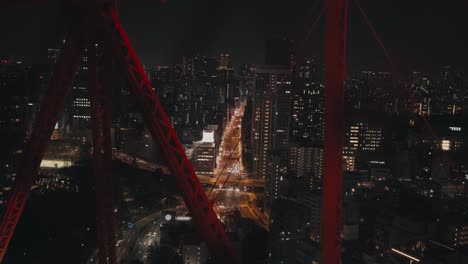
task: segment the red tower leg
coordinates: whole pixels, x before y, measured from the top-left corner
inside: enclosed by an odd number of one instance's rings
[[[156,94],[143,70],[143,69],[117,17],[115,9],[110,9],[102,12],[104,23],[108,30],[113,41],[113,47],[114,57],[119,65],[127,80],[131,90],[142,110],[148,128],[153,138],[159,146],[171,172],[176,178],[176,182],[186,204],[192,215],[193,223],[200,235],[205,241],[210,252],[217,262],[225,264],[234,263],[239,263],[237,255],[228,238],[221,223],[217,217],[194,171],[192,166],[186,157],[185,152]]]
[[[346,69],[346,46],[347,16],[348,0],[326,0],[326,7],[327,12],[326,25],[326,72],[325,95],[325,127],[324,152],[323,206],[322,229],[322,263],[327,264],[340,264],[341,260],[342,207],[342,179],[343,175],[342,166],[342,157],[344,130],[344,89]]]
[[[115,230],[114,201],[114,184],[112,174],[112,152],[111,131],[109,86],[109,77],[106,73],[105,62],[109,58],[105,58],[104,51],[103,40],[98,42],[98,46],[93,42],[88,50],[88,56],[90,75],[90,88],[91,110],[93,137],[93,167],[96,180],[96,203],[97,245],[98,249],[99,263],[108,264],[116,263],[116,252],[115,247],[116,243]]]
[[[42,102],[41,110],[38,115],[29,141],[24,151],[16,173],[16,180],[10,194],[0,226],[0,263],[3,259],[25,205],[32,185],[36,178],[39,167],[51,137],[55,125],[64,107],[66,97],[71,89],[74,80],[78,71],[82,56],[82,52],[89,42],[89,34],[86,30],[89,22],[86,15],[84,22],[79,26],[78,30],[72,31],[65,42],[62,53],[58,61],[53,74],[49,82],[48,90]]]

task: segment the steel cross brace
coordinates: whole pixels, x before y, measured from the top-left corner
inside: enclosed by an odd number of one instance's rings
[[[88,53],[89,68],[91,109],[93,140],[93,167],[96,180],[96,212],[97,240],[99,263],[107,264],[112,263],[116,263],[116,251],[115,247],[116,243],[115,228],[114,203],[114,187],[112,173],[112,153],[111,130],[110,103],[111,99],[109,95],[110,79],[109,72],[110,68],[108,64],[109,58],[105,55],[103,51],[106,47],[106,43],[102,41],[97,41],[91,44]],[[96,39],[101,39],[98,35]]]
[[[191,164],[187,158],[184,150],[168,118],[137,57],[118,19],[116,10],[111,6],[102,10],[101,16],[103,23],[106,27],[108,36],[112,40],[113,48],[113,56],[124,75],[133,94],[142,110],[146,124],[153,138],[160,148],[170,170],[176,179],[176,183],[192,216],[194,225],[205,242],[212,255],[217,263],[239,263],[237,255],[228,238],[222,225],[212,207]]]
[[[194,224],[218,263],[239,263],[237,256],[198,179],[165,113],[138,60],[118,20],[114,2],[103,0],[99,6],[98,11],[107,29],[107,36],[112,42],[112,51],[127,80],[132,91],[142,108],[145,119],[153,138],[159,145],[180,190],[186,204],[192,214]],[[11,192],[0,226],[0,262],[4,257],[25,204],[56,123],[64,107],[65,101],[79,68],[82,52],[93,39],[92,25],[95,20],[93,15],[87,13],[77,30],[70,32],[49,84],[49,88],[43,102],[30,139],[20,163],[16,177],[16,181]],[[111,146],[109,133],[110,129],[108,95],[101,84],[100,69],[93,61],[91,86],[93,126],[94,162],[97,181],[97,194],[99,246],[101,252],[100,259],[102,263],[115,263],[115,234],[112,225],[113,221],[112,188],[105,184],[112,184],[110,169]],[[89,52],[96,52],[92,46]],[[95,58],[91,53],[90,59]]]
[[[25,206],[31,187],[36,179],[39,167],[51,137],[55,125],[59,117],[63,110],[66,98],[71,89],[73,81],[77,74],[82,57],[82,52],[89,43],[91,36],[90,28],[91,24],[90,14],[86,13],[77,28],[70,33],[67,38],[62,51],[50,80],[47,92],[43,100],[41,108],[34,125],[32,133],[21,158],[16,175],[16,179],[9,196],[0,226],[0,262],[3,260],[17,224]]]

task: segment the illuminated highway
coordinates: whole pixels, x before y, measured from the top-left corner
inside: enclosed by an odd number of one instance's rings
[[[146,260],[148,249],[155,243],[159,244],[160,232],[159,228],[161,223],[161,212],[156,212],[141,219],[134,223],[133,227],[128,229],[124,231],[123,235],[123,239],[117,242],[117,258],[119,262],[124,262],[129,261],[134,259],[138,259],[142,261]]]
[[[118,263],[129,263],[134,260],[138,259],[144,263],[148,263],[148,253],[151,247],[160,244],[160,239],[161,235],[160,231],[160,227],[163,222],[161,211],[158,211],[142,218],[132,224],[132,227],[123,231],[123,238],[117,242],[116,246]],[[177,215],[184,215],[188,212],[183,202],[181,197],[179,197],[179,205],[175,208],[171,208],[165,209],[175,211]],[[87,264],[93,264],[97,263],[97,252],[94,252],[93,256],[88,260]]]
[[[241,128],[243,115],[245,110],[245,103],[241,103],[240,106],[235,109],[234,114],[225,129],[222,137],[220,146],[218,152],[217,163],[216,161],[217,166],[215,169],[214,173],[216,177],[221,176],[222,183],[226,177],[231,174],[230,178],[239,180],[240,179],[239,175],[245,174],[245,170],[241,160],[242,151]]]
[[[214,190],[210,193],[209,198],[212,199],[216,198],[213,208],[221,221],[224,221],[226,215],[230,214],[234,210],[239,210],[242,217],[251,220],[264,229],[269,230],[269,220],[257,207],[255,203],[257,196],[252,192],[245,192],[243,187],[251,187],[264,188],[264,181],[258,180],[248,179],[241,157],[242,153],[241,126],[245,108],[245,103],[241,103],[239,107],[235,110],[234,115],[225,129],[218,152],[217,161],[217,166],[213,172],[216,177],[202,176],[198,177],[201,183],[211,185],[215,184],[217,177],[220,176]],[[160,235],[161,213],[159,212],[147,216],[134,223],[134,226],[124,231],[123,239],[117,242],[117,254],[119,262],[123,262],[136,259],[146,262],[148,250],[152,244],[159,244]],[[169,176],[171,175],[169,170],[166,166],[158,165],[120,151],[114,151],[113,155],[114,159],[147,171],[155,171],[159,170],[162,174]],[[177,215],[184,215],[187,211],[182,202],[176,209]],[[224,189],[220,189],[227,177],[229,177]]]
[[[123,239],[119,240],[116,245],[118,263],[129,263],[131,260],[138,259],[145,263],[147,257],[147,253],[151,246],[155,243],[159,244],[160,234],[161,212],[156,212],[138,220],[132,227],[123,231]],[[92,264],[97,263],[97,251],[90,258],[87,263]]]
[[[217,185],[214,191],[208,194],[210,199],[216,199],[214,206],[214,210],[219,214],[224,210],[229,210],[234,207],[239,210],[242,217],[250,219],[265,230],[269,230],[269,220],[257,207],[255,203],[257,198],[255,194],[251,192],[246,192],[242,191],[244,186],[255,187],[264,187],[264,181],[260,180],[253,180],[246,177],[246,171],[241,159],[242,151],[242,131],[241,126],[246,104],[242,103],[235,111],[233,116],[226,128],[224,132],[218,152],[217,162],[217,166],[214,172],[215,178],[219,177]],[[222,190],[222,185],[229,176],[229,178]]]

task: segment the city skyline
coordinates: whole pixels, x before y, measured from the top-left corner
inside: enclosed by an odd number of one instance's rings
[[[193,55],[197,53],[201,55],[216,56],[220,53],[227,52],[233,55],[235,65],[246,63],[262,64],[264,56],[264,40],[275,37],[287,37],[295,41],[299,49],[304,49],[310,55],[323,60],[324,48],[324,16],[308,41],[303,42],[310,26],[318,15],[323,5],[322,1],[310,1],[300,0],[292,6],[284,2],[256,1],[253,6],[247,1],[234,2],[226,1],[204,1],[199,3],[188,1],[168,1],[163,4],[158,1],[121,1],[119,11],[122,22],[144,63],[163,65],[167,64],[180,63],[180,54]],[[362,4],[398,65],[405,71],[428,71],[432,73],[438,70],[438,65],[451,65],[466,71],[468,70],[462,58],[468,57],[467,51],[464,47],[468,45],[467,28],[454,25],[463,25],[462,11],[468,7],[465,1],[450,1],[441,5],[431,2],[421,4],[416,2],[394,1],[374,3],[363,1]],[[60,46],[75,11],[73,2],[61,3],[57,1],[43,1],[24,4],[12,5],[0,10],[0,28],[8,40],[0,43],[0,50],[6,50],[5,55],[22,55],[27,62],[44,62],[44,57],[40,49]],[[348,57],[349,71],[357,71],[373,69],[380,71],[390,71],[383,54],[361,18],[355,5],[350,1],[348,44]],[[38,43],[31,48],[29,43]]]
[[[327,0],[327,11],[319,1],[298,0],[294,5],[279,1],[218,1],[190,2],[177,0],[132,2],[121,0],[117,5],[97,5],[98,16],[84,19],[78,30],[72,30],[61,48],[63,32],[84,9],[71,10],[79,5],[78,1],[23,1],[8,5],[7,26],[8,41],[0,43],[0,146],[0,263],[139,264],[171,263],[178,264],[330,264],[379,263],[468,264],[468,80],[463,46],[466,40],[456,26],[464,4],[449,3],[443,7],[430,3],[405,3],[401,0],[377,3],[355,0]],[[315,27],[310,29],[308,43],[300,39],[312,21]],[[102,22],[106,31],[88,31]],[[340,19],[349,12],[349,21]],[[326,57],[323,48],[327,42]]]

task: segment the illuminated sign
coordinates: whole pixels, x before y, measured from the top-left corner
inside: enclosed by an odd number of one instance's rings
[[[450,127],[448,128],[452,131],[461,131],[461,127]]]
[[[203,130],[203,137],[201,142],[208,143],[214,143],[214,130]]]
[[[442,140],[441,145],[441,149],[444,151],[450,151],[451,147],[451,143],[450,140]]]
[[[71,161],[63,160],[55,159],[57,160],[49,159],[51,160],[43,159],[40,165],[41,168],[60,168],[69,167],[73,165]]]

